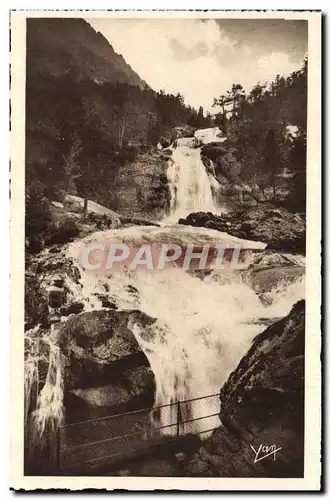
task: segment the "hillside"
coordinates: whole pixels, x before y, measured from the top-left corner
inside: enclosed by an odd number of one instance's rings
[[[234,84],[226,94],[214,99],[220,110],[214,117],[204,115],[202,107],[198,111],[186,104],[182,95],[157,92],[149,88],[101,34],[96,32],[84,19],[31,19],[27,20],[26,142],[26,201],[27,217],[26,232],[29,237],[48,240],[49,212],[46,208],[48,200],[62,202],[67,194],[92,200],[125,216],[156,220],[162,218],[168,211],[170,204],[170,189],[166,175],[172,150],[166,148],[178,137],[192,137],[196,129],[220,128],[223,135],[222,143],[209,143],[201,149],[201,157],[208,174],[214,177],[213,195],[220,206],[227,205],[237,208],[266,201],[294,212],[305,213],[306,97],[308,61],[304,61],[302,68],[294,72],[286,79],[277,75],[269,87],[257,83],[251,91],[245,91],[240,84]]]
[[[148,210],[153,211],[150,215],[154,219],[162,215],[167,209],[169,194],[165,179],[167,160],[157,149],[157,144],[169,145],[183,130],[192,129],[206,123],[203,114],[185,104],[183,96],[154,91],[139,77],[120,55],[116,54],[106,39],[82,19],[31,19],[27,20],[26,136],[26,234],[43,240],[49,225],[50,211],[47,207],[48,199],[62,202],[67,194],[91,199],[115,211],[122,210],[128,215],[140,214],[145,216]],[[139,198],[130,214],[131,203],[127,206],[133,195]],[[156,188],[160,198],[158,202],[152,193]],[[35,212],[41,209],[38,218]],[[128,176],[133,176],[129,183]]]
[[[108,82],[114,83],[118,82],[125,83],[142,88],[146,85],[127,63],[122,56],[116,53],[101,33],[97,32],[83,19],[58,18],[29,18],[27,22],[27,78],[36,78],[46,76],[61,77],[69,74],[73,80],[79,81],[87,78],[97,83]]]

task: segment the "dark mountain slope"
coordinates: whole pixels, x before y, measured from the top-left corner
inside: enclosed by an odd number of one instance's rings
[[[42,18],[32,18],[27,20],[27,77],[34,78],[46,76],[60,77],[66,75],[77,81],[85,79],[91,79],[97,83],[106,82],[116,82],[125,83],[142,88],[146,85],[125,61],[122,56],[116,53],[101,33],[97,32],[83,19],[57,18],[50,19]]]

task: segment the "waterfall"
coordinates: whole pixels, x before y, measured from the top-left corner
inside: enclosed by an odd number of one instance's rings
[[[93,274],[80,268],[86,301],[91,294],[105,288],[105,282],[109,287],[109,293],[120,309],[139,309],[158,321],[143,329],[138,324],[132,323],[128,326],[134,333],[154,372],[156,383],[155,406],[159,406],[217,393],[248,349],[254,337],[265,329],[266,321],[279,319],[289,313],[293,304],[304,297],[304,278],[299,278],[294,283],[282,282],[269,293],[266,306],[241,273],[233,269],[214,271],[203,279],[180,268],[170,268],[164,271],[142,272],[124,269],[113,274],[111,280],[104,274]],[[179,244],[187,243],[190,237],[201,243],[208,241],[208,236],[215,241],[226,241],[228,235],[204,228],[192,228],[178,225],[164,228],[136,227],[100,232],[87,237],[86,241],[100,241],[110,239],[131,243],[141,241],[167,241],[167,237]],[[181,405],[182,416],[192,422],[182,426],[181,433],[204,432],[219,425],[219,399],[216,397],[207,401],[197,401],[193,404]],[[166,426],[176,420],[176,406],[162,408],[155,426]],[[76,259],[79,252],[79,244],[71,244],[71,256]],[[138,291],[137,296],[122,292],[131,284]],[[177,429],[173,426],[162,429],[164,434],[175,434]],[[214,417],[198,420],[202,416],[216,413]],[[250,245],[243,240],[242,244]]]
[[[63,375],[65,359],[55,339],[56,335],[53,324],[49,335],[45,335],[41,339],[35,338],[33,343],[33,347],[27,357],[25,364],[25,423],[28,427],[27,437],[34,442],[60,426],[64,420],[64,409],[63,400],[64,380]],[[39,385],[39,364],[43,357],[48,366],[45,383],[40,392],[38,391]],[[32,411],[30,418],[28,418],[31,401],[31,393],[34,386],[36,389],[35,407]],[[40,343],[47,345],[48,359],[40,353]]]
[[[189,213],[201,211],[217,213],[221,211],[216,205],[213,198],[212,186],[215,185],[215,180],[212,175],[209,175],[201,159],[201,148],[197,147],[199,134],[197,133],[202,131],[196,131],[196,138],[185,138],[176,140],[176,146],[173,150],[171,163],[168,169],[167,174],[171,196],[170,207],[170,214],[165,222],[177,222],[179,218],[186,217]],[[214,139],[214,136],[205,134],[203,137],[205,142]],[[200,137],[199,142],[202,142]]]
[[[148,314],[159,319],[157,323],[151,326],[148,331],[143,331],[136,325],[132,325],[134,332],[150,363],[156,378],[156,406],[217,393],[248,349],[253,338],[265,328],[265,318],[276,319],[289,313],[293,304],[304,296],[304,280],[300,279],[293,285],[284,284],[273,296],[273,302],[267,307],[263,306],[255,292],[234,274],[223,283],[208,277],[203,281],[190,275],[182,269],[175,269],[163,275],[141,273],[135,283],[140,293],[141,308]],[[186,419],[194,419],[204,415],[217,414],[219,410],[219,398],[213,398],[209,400],[196,401],[181,408]],[[182,429],[183,433],[205,431],[219,425],[218,415],[210,418],[193,421]],[[174,419],[175,408],[164,407],[161,411],[160,424],[165,426]],[[176,427],[164,428],[164,434],[176,434]],[[208,403],[208,408],[203,407]]]
[[[131,271],[124,267],[115,272],[91,272],[83,268],[80,258],[82,247],[91,243],[125,243],[130,245],[172,243],[185,247],[189,242],[200,246],[207,244],[239,243],[244,248],[253,250],[266,248],[264,243],[242,240],[212,229],[170,224],[162,227],[136,226],[98,232],[68,245],[68,256],[80,270],[80,284],[67,283],[73,296],[84,304],[84,311],[102,309],[102,303],[98,296],[108,294],[119,309],[139,309],[157,320],[142,330],[141,325],[133,323],[127,326],[133,331],[153,370],[156,383],[155,407],[217,393],[248,349],[254,337],[265,329],[266,321],[279,319],[289,313],[294,303],[304,297],[304,278],[300,277],[295,281],[281,281],[274,290],[269,290],[263,302],[245,277],[245,272],[232,269],[214,271],[206,276],[175,267],[160,271],[147,272]],[[215,206],[212,194],[212,181],[201,159],[197,142],[221,141],[215,128],[196,132],[196,138],[180,139],[173,153],[173,161],[168,170],[171,193],[171,212],[168,223],[196,211],[220,212],[220,208]],[[34,428],[39,435],[62,424],[64,416],[63,398],[64,384],[63,378],[65,361],[58,345],[55,332],[44,339],[49,343],[48,371],[44,387],[38,396],[35,410],[32,415]],[[201,400],[181,407],[182,417],[191,421],[181,427],[181,433],[204,432],[219,425],[219,401],[217,397],[208,402],[207,408],[202,408]],[[27,399],[30,399],[33,384],[38,384],[38,353],[27,358],[26,381]],[[176,407],[163,407],[158,417],[158,425],[166,426],[175,420]],[[167,435],[176,433],[176,427],[165,427],[162,432]],[[203,414],[217,414],[211,418],[199,420]],[[129,292],[130,287],[138,291],[134,294]]]
[[[187,216],[190,213],[200,211],[210,211],[215,213],[217,209],[213,201],[210,179],[202,162],[200,156],[200,149],[192,149],[186,146],[178,146],[173,153],[173,163],[169,168],[167,174],[169,182],[171,195],[170,208],[171,218],[177,222],[178,218]]]

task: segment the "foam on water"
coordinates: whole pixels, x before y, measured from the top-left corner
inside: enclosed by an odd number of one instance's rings
[[[129,325],[150,362],[156,381],[155,405],[158,406],[216,393],[248,349],[253,338],[265,328],[265,319],[275,320],[288,314],[293,304],[304,296],[304,278],[290,284],[284,281],[269,293],[268,306],[263,305],[256,292],[247,284],[242,281],[240,273],[232,269],[218,272],[218,277],[214,272],[203,280],[179,267],[157,272],[137,272],[124,269],[111,277],[104,275],[87,272],[81,268],[83,288],[86,292],[86,300],[94,293],[105,289],[105,283],[109,288],[109,295],[116,300],[119,309],[129,309],[138,308],[158,321],[142,331],[139,325],[133,323]],[[182,432],[202,432],[219,424],[218,416],[207,419],[193,421],[183,427]],[[183,418],[191,420],[201,416],[201,402],[182,406]],[[175,419],[176,407],[161,409],[159,424],[167,425]],[[135,240],[138,232],[146,237],[144,228],[124,228],[123,233],[123,240],[130,240],[129,233],[131,229]],[[209,407],[206,415],[219,412],[219,399],[208,400]],[[128,284],[138,289],[138,294],[134,296],[127,292]],[[176,434],[175,426],[163,429],[164,434]],[[121,230],[116,230],[119,237]]]
[[[98,294],[107,295],[116,302],[119,309],[139,309],[157,320],[144,330],[136,323],[129,325],[149,360],[156,382],[155,406],[217,393],[248,349],[254,337],[266,327],[260,319],[277,319],[288,314],[293,304],[304,296],[304,278],[290,283],[283,280],[268,295],[267,305],[263,305],[257,293],[246,283],[242,282],[240,273],[232,269],[220,270],[218,277],[213,273],[203,279],[181,268],[172,268],[159,272],[136,272],[123,268],[116,272],[91,272],[84,269],[79,257],[83,246],[93,242],[106,243],[112,242],[132,244],[147,243],[159,244],[168,243],[182,245],[193,244],[240,243],[243,249],[262,250],[267,246],[263,243],[244,240],[210,229],[173,224],[165,227],[147,227],[139,226],[99,232],[69,245],[68,253],[80,271],[81,278],[79,286],[67,279],[67,285],[75,298],[85,303],[85,310],[102,309],[102,304]],[[168,170],[171,195],[171,214],[164,224],[170,224],[192,212],[201,211],[221,212],[223,208],[215,206],[211,187],[213,182],[200,158],[200,149],[194,147],[195,138],[178,140],[177,149],[173,149],[173,161]],[[58,345],[49,337],[49,366],[46,382],[37,400],[37,407],[33,415],[36,432],[41,435],[47,428],[53,428],[63,421],[63,372],[64,362]],[[201,402],[182,406],[183,417],[192,421],[181,428],[183,432],[202,432],[221,424],[217,415],[205,420],[196,420],[203,414],[219,413],[218,397],[209,402],[208,410],[202,409]],[[27,393],[29,397],[37,375],[37,369],[32,358],[28,358],[26,373]],[[196,133],[196,138],[205,143],[221,139],[218,129],[207,129]],[[165,407],[161,411],[158,424],[167,425],[176,418],[176,408]],[[162,430],[166,434],[174,434],[177,428],[169,427]],[[137,294],[130,293],[130,286],[137,290]],[[247,265],[255,259],[253,252]]]

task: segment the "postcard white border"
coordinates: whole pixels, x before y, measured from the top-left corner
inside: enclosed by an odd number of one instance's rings
[[[321,339],[320,316],[321,294],[321,260],[320,256],[321,242],[321,14],[317,12],[303,12],[273,11],[269,12],[219,11],[200,12],[194,11],[136,11],[116,12],[84,11],[17,11],[11,13],[11,37],[12,43],[11,58],[12,80],[11,84],[12,126],[11,139],[12,185],[11,218],[11,424],[11,463],[10,486],[15,489],[31,490],[36,489],[63,488],[75,490],[90,488],[113,490],[117,489],[136,490],[172,489],[185,490],[289,490],[320,490],[321,390],[321,366],[320,359]],[[294,478],[279,479],[275,478],[218,478],[94,477],[28,477],[23,475],[23,453],[24,349],[23,336],[24,314],[24,241],[25,117],[25,21],[27,17],[87,17],[91,17],[180,18],[260,18],[305,19],[309,21],[308,117],[307,180],[307,263],[306,308],[305,409],[305,477],[300,479]]]

